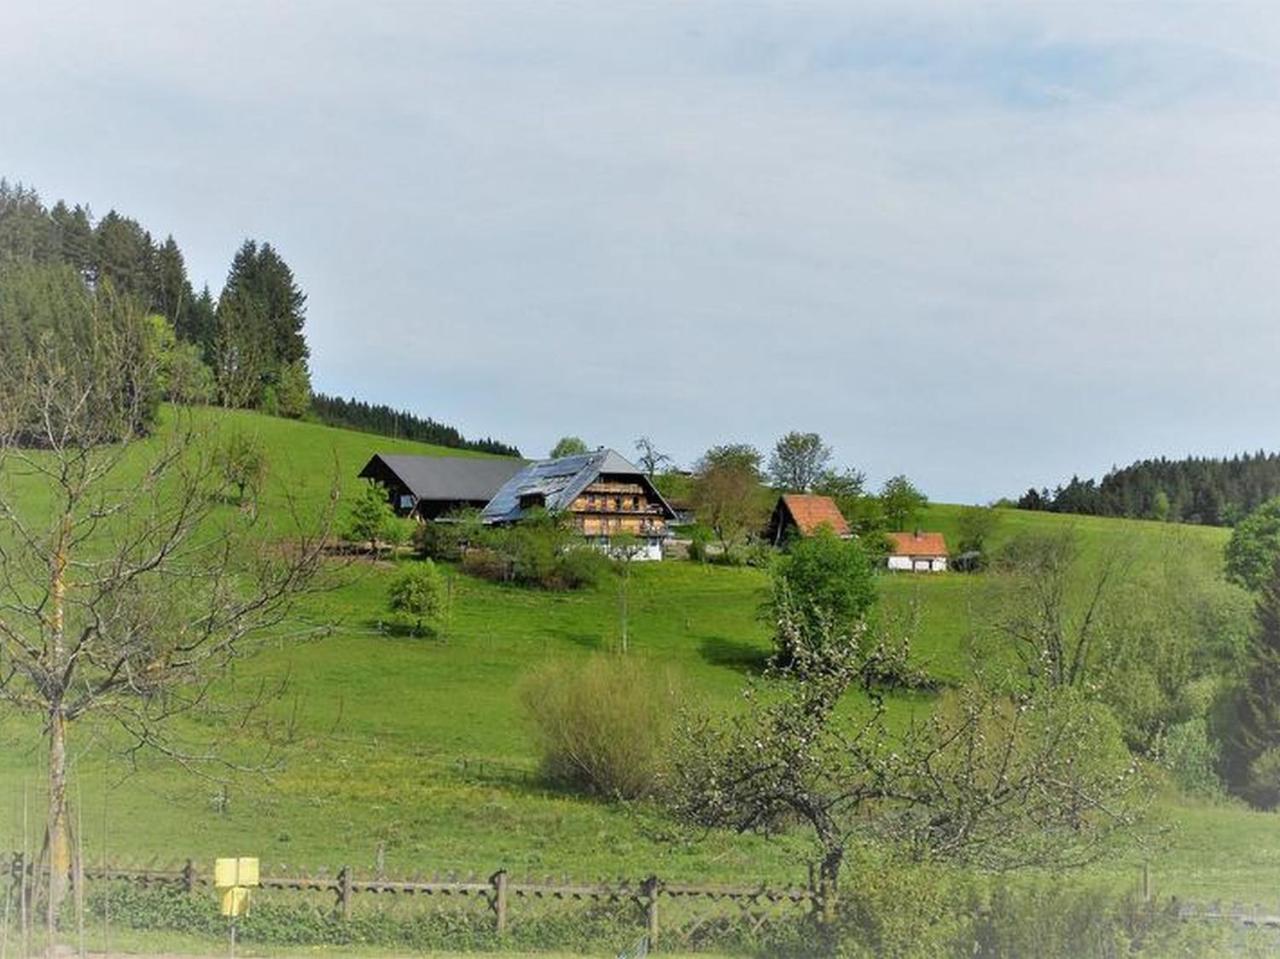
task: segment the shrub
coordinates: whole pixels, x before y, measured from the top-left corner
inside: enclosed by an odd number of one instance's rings
[[[536,512],[515,526],[500,530],[483,530],[473,524],[457,534],[442,532],[423,533],[418,541],[420,551],[439,549],[446,552],[451,549],[452,537],[459,536],[457,548],[462,551],[462,568],[470,574],[495,581],[519,583],[554,590],[570,590],[596,585],[610,567],[609,558],[597,550],[581,545],[575,531],[566,524],[565,517]],[[465,543],[478,541],[485,543],[480,547],[468,547]]]
[[[468,547],[484,545],[492,538],[490,530],[481,523],[479,510],[462,508],[441,519],[418,524],[413,536],[413,541],[416,552],[422,558],[452,562],[459,561]]]
[[[564,551],[558,555],[548,575],[544,576],[538,585],[551,589],[571,590],[597,585],[610,566],[609,557],[591,547],[575,547]]]
[[[444,584],[435,564],[428,559],[405,568],[392,580],[388,593],[389,608],[395,613],[413,623],[413,631],[420,636],[425,632],[424,622],[437,617],[442,612],[444,601]]]
[[[476,577],[496,582],[507,582],[511,579],[510,563],[504,554],[495,549],[487,547],[472,547],[463,552],[461,565],[464,572]]]
[[[549,779],[588,793],[614,799],[633,799],[653,795],[658,789],[666,762],[678,694],[671,676],[648,662],[597,653],[585,662],[559,662],[546,665],[525,679],[520,697],[541,752],[543,774]]]
[[[1160,765],[1168,771],[1172,780],[1185,793],[1214,799],[1222,795],[1222,784],[1216,771],[1220,756],[1220,746],[1209,734],[1207,722],[1202,718],[1198,717],[1170,727],[1164,737],[1159,757]]]

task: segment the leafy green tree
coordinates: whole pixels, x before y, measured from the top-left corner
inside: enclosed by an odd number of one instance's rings
[[[876,602],[876,587],[871,563],[858,540],[840,538],[827,528],[822,528],[812,535],[797,540],[774,567],[770,612],[775,628],[774,640],[777,654],[782,662],[790,662],[798,653],[786,644],[797,639],[811,646],[823,637],[844,637],[852,634]],[[794,629],[793,617],[801,628]]]
[[[798,492],[808,492],[823,474],[832,456],[832,449],[825,444],[817,433],[803,433],[793,430],[779,439],[770,458],[768,469],[774,486],[785,491]]]
[[[159,388],[166,399],[183,403],[207,403],[212,399],[214,388],[212,372],[202,361],[199,348],[195,344],[180,342],[171,323],[163,315],[153,314],[147,318],[150,347],[157,359]]]
[[[812,493],[830,497],[852,528],[862,532],[858,525],[863,519],[863,503],[865,499],[865,475],[856,469],[836,470],[827,469],[823,471],[812,484]]]
[[[928,505],[928,498],[911,483],[905,475],[897,475],[886,481],[880,493],[880,502],[886,519],[893,530],[900,531],[910,531],[917,521],[919,513]]]
[[[426,622],[437,618],[443,613],[445,598],[445,587],[438,569],[431,560],[422,560],[411,564],[399,571],[393,579],[388,589],[388,603],[392,612],[412,620],[415,634],[424,635]]]
[[[727,444],[710,448],[699,461],[692,489],[692,496],[699,521],[714,531],[725,555],[748,534],[759,527],[763,521],[766,508],[760,497],[760,472],[761,454],[748,444]]]
[[[550,452],[549,457],[553,459],[574,455],[584,454],[588,452],[587,444],[580,438],[575,436],[565,436],[560,438]]]
[[[959,537],[957,546],[960,553],[978,553],[978,561],[970,568],[981,569],[987,565],[989,540],[999,526],[1001,517],[997,510],[986,506],[965,506],[960,511],[958,519]]]
[[[1254,592],[1260,591],[1270,577],[1280,552],[1280,496],[1265,502],[1237,524],[1225,548],[1225,571],[1228,580]]]
[[[397,519],[391,507],[386,489],[376,482],[367,481],[351,505],[343,531],[344,535],[349,541],[368,544],[370,553],[378,555],[380,542],[385,541],[396,525]]]

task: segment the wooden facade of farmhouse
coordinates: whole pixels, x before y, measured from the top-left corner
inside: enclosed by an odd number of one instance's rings
[[[641,483],[603,477],[591,484],[571,502],[569,508],[576,528],[586,537],[605,537],[624,534],[645,538],[654,536],[665,537],[667,533],[667,512],[661,503],[651,496],[648,488]]]

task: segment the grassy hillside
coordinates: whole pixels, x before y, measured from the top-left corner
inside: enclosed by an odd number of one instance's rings
[[[669,878],[802,880],[786,844],[726,835],[685,836],[650,807],[606,805],[549,790],[537,782],[529,735],[517,704],[521,678],[547,658],[577,657],[612,645],[618,633],[617,583],[566,596],[496,585],[453,574],[453,614],[446,639],[391,638],[378,628],[392,565],[365,563],[346,571],[341,587],[308,599],[305,619],[337,624],[330,636],[307,642],[280,641],[238,667],[229,686],[288,677],[288,687],[273,708],[293,732],[269,775],[239,777],[223,787],[152,759],[133,769],[112,756],[90,726],[72,730],[77,766],[76,784],[88,853],[113,859],[258,854],[271,863],[369,868],[381,842],[391,871],[461,870],[610,875],[656,872]],[[769,637],[757,614],[768,578],[760,571],[664,562],[635,568],[630,606],[632,654],[678,672],[697,695],[718,708],[732,708],[744,678],[766,655]],[[1210,896],[1253,895],[1280,882],[1280,853],[1261,840],[1276,820],[1236,807],[1168,805],[1177,829],[1154,863],[1161,891]],[[355,472],[374,450],[456,455],[456,451],[246,414],[203,413],[209,422],[255,433],[272,452],[270,505],[288,489],[321,497],[336,466],[346,491],[356,488]],[[921,663],[941,681],[963,676],[972,607],[986,585],[982,576],[886,574],[881,581],[886,604],[917,603],[921,621],[915,649]],[[1026,530],[1074,526],[1089,558],[1121,543],[1133,550],[1137,569],[1175,553],[1217,579],[1223,530],[1008,511],[996,541]],[[41,760],[36,726],[10,718],[0,723],[0,845],[21,848],[24,796],[31,821],[38,821]],[[933,506],[921,524],[954,535],[958,507]],[[898,696],[893,705],[900,715],[930,708],[925,696]],[[1136,874],[1136,862],[1109,865],[1123,875]]]

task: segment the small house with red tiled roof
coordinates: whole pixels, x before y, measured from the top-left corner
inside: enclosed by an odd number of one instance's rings
[[[837,536],[847,539],[851,534],[848,524],[831,497],[811,494],[784,494],[779,500],[772,514],[767,532],[768,540],[775,545],[781,545],[790,535],[811,536],[820,528],[827,527]]]
[[[888,557],[888,569],[918,572],[937,572],[946,571],[948,562],[949,552],[943,535],[939,533],[923,532],[918,530],[914,532],[892,532],[887,534],[891,546]]]

